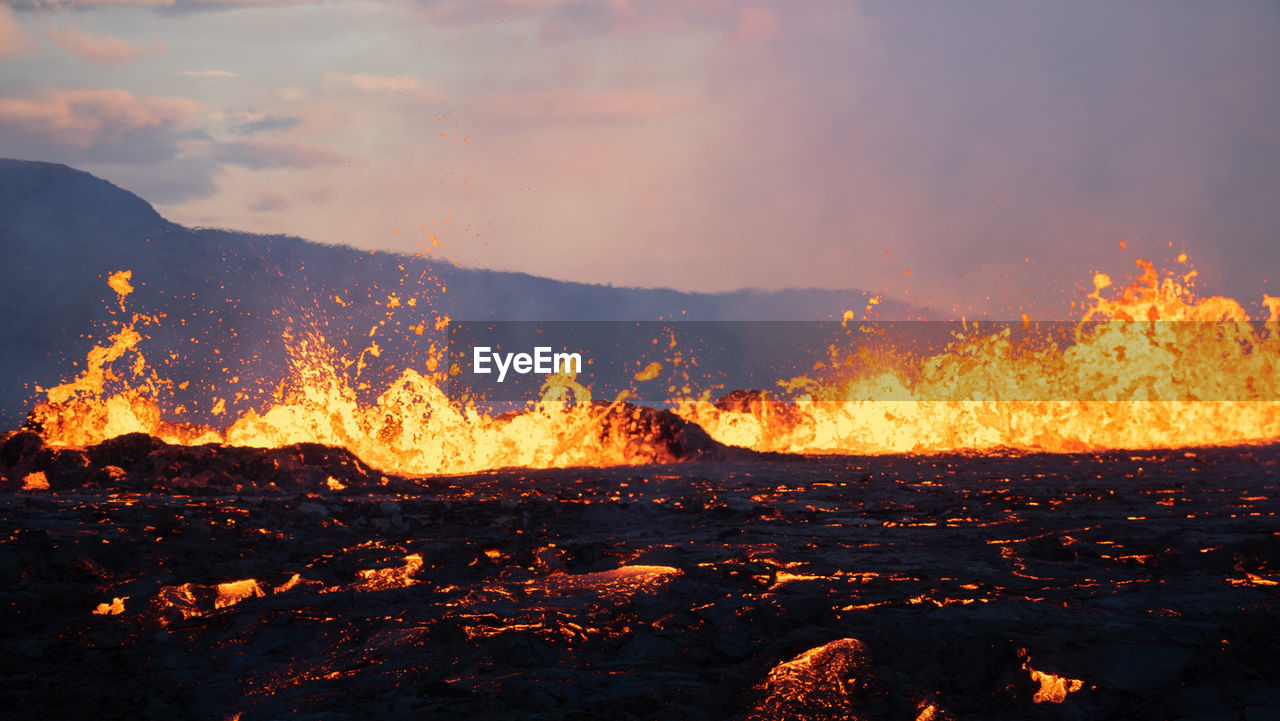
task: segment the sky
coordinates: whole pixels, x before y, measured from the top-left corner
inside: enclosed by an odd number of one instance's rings
[[[1098,270],[1125,277],[1139,256],[1167,265],[1184,250],[1201,273],[1202,290],[1254,301],[1280,282],[1280,3],[1269,0],[1210,3],[1193,0],[971,0],[960,2],[821,0],[318,0],[4,0],[0,7],[0,156],[68,163],[135,191],[177,223],[298,236],[362,248],[431,253],[458,263],[588,282],[706,291],[794,287],[860,288],[959,312],[1055,309],[1081,293]]]

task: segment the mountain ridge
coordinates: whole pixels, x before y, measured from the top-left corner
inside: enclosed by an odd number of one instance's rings
[[[422,361],[433,337],[404,330],[436,316],[475,320],[837,320],[845,308],[859,308],[872,294],[857,290],[788,289],[777,291],[742,290],[711,294],[561,281],[523,273],[460,267],[446,260],[323,244],[288,235],[260,235],[221,229],[186,227],[167,220],[141,197],[89,173],[55,163],[0,158],[0,267],[8,268],[8,282],[0,284],[1,333],[7,341],[0,350],[0,428],[19,425],[35,396],[35,386],[50,387],[71,377],[89,349],[120,316],[105,277],[112,271],[131,269],[135,291],[128,299],[128,310],[166,316],[150,328],[144,350],[167,378],[193,380],[207,393],[235,378],[261,378],[263,389],[245,394],[237,406],[249,407],[289,372],[284,335],[319,330],[339,354],[359,354],[376,325],[383,353],[369,372],[377,382]],[[876,308],[886,318],[929,318],[928,311],[888,300]],[[200,417],[210,398],[188,393],[173,399]],[[418,300],[414,308],[388,309],[391,295]]]

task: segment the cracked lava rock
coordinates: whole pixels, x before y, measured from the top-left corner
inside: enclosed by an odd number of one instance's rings
[[[7,620],[0,628],[0,704],[24,718],[219,719],[868,719],[1280,719],[1280,674],[1273,659],[1280,636],[1280,446],[1109,453],[848,457],[698,456],[689,462],[599,469],[503,470],[458,477],[405,478],[380,474],[345,450],[305,444],[278,449],[171,446],[138,434],[83,449],[49,449],[32,433],[10,433],[0,445],[0,591]]]

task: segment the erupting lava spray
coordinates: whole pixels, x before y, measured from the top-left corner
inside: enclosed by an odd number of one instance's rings
[[[796,378],[808,391],[786,406],[761,400],[727,410],[705,400],[680,403],[680,414],[704,427],[717,441],[761,450],[806,453],[934,452],[1004,448],[1069,452],[1089,450],[1225,445],[1276,439],[1280,428],[1280,297],[1263,296],[1269,316],[1263,323],[1253,323],[1240,303],[1224,297],[1197,298],[1193,291],[1194,270],[1163,278],[1149,262],[1137,261],[1144,273],[1113,299],[1103,294],[1113,283],[1104,273],[1095,275],[1090,308],[1073,328],[1071,344],[1029,349],[1014,345],[1008,327],[985,335],[977,328],[957,339],[943,352],[920,360],[912,367],[896,367],[823,385]]]
[[[1140,260],[1141,276],[1118,294],[1109,294],[1111,279],[1098,273],[1089,308],[1076,325],[1069,343],[1026,349],[1012,341],[1009,329],[984,332],[979,324],[958,337],[942,353],[865,372],[866,358],[844,357],[833,347],[833,368],[863,366],[863,371],[823,382],[796,378],[781,384],[802,391],[783,403],[762,398],[732,406],[717,405],[709,399],[672,398],[677,414],[704,429],[715,441],[762,451],[795,453],[875,453],[1017,449],[1054,451],[1239,444],[1280,438],[1280,298],[1263,296],[1268,318],[1255,322],[1235,299],[1196,296],[1193,271],[1162,275]],[[345,447],[381,470],[406,474],[463,473],[506,466],[560,467],[589,464],[590,467],[676,460],[657,442],[640,409],[615,403],[565,403],[564,398],[589,399],[588,391],[571,378],[555,377],[544,387],[544,400],[521,413],[492,416],[469,404],[452,402],[442,390],[443,375],[407,369],[371,403],[362,403],[319,334],[296,339],[290,345],[293,372],[285,390],[269,408],[248,411],[220,431],[162,419],[157,397],[167,384],[150,370],[137,346],[143,338],[137,327],[160,319],[136,314],[94,350],[78,378],[47,390],[29,419],[51,445],[88,445],[127,432],[143,432],[177,443],[217,442],[268,448],[306,441]],[[122,309],[131,289],[128,270],[110,276]]]

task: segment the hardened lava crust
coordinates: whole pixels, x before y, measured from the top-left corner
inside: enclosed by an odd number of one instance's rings
[[[345,450],[305,444],[276,449],[171,446],[139,433],[81,449],[51,449],[32,433],[8,434],[0,448],[0,595],[8,620],[0,626],[0,704],[28,719],[359,719],[1267,719],[1280,717],[1280,676],[1273,658],[1280,633],[1280,447],[1274,445],[1133,452],[849,457],[692,454],[687,462],[607,468],[507,469],[464,476],[404,477],[381,474]]]

